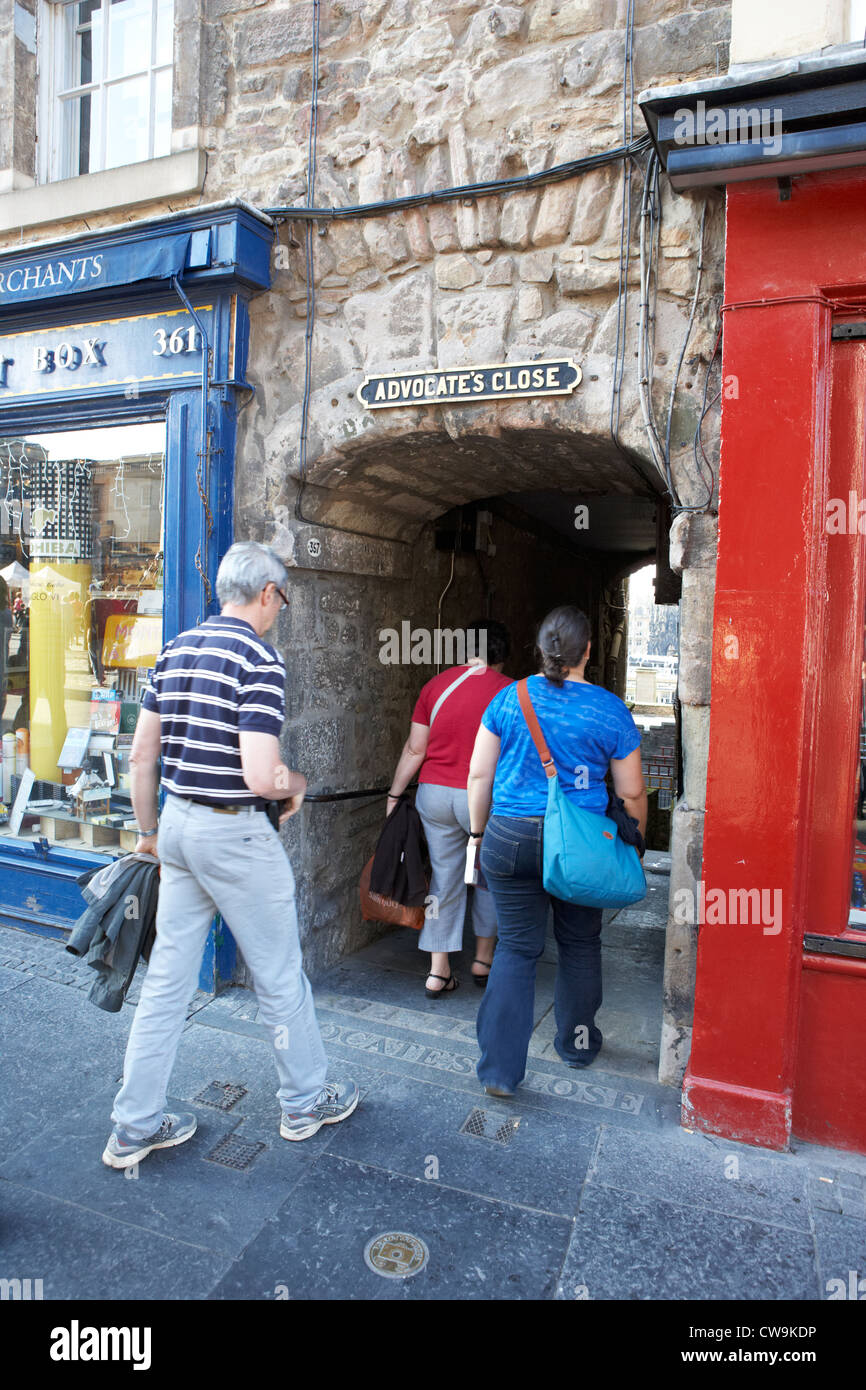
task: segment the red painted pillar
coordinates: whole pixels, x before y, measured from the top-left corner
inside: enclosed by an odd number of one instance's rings
[[[719,503],[719,547],[714,617],[710,740],[703,865],[704,902],[699,937],[693,1043],[683,1098],[683,1123],[771,1147],[785,1147],[789,1138],[803,926],[797,908],[804,829],[804,740],[817,665],[815,519],[823,508],[821,457],[824,438],[825,392],[817,364],[830,331],[828,312],[812,302],[730,310],[725,318],[723,372],[726,384]]]
[[[774,282],[774,269],[785,257],[786,204],[779,204],[774,184],[729,192],[726,257],[726,303],[724,327],[722,444],[719,504],[719,540],[714,619],[710,742],[704,844],[693,1044],[683,1092],[683,1124],[772,1147],[786,1147],[790,1134],[802,952],[802,874],[808,835],[808,742],[820,652],[823,604],[820,594],[831,316],[810,282],[792,291]],[[762,218],[776,224],[776,241],[749,245]],[[742,257],[757,250],[759,260],[743,268]]]
[[[804,935],[844,938],[846,948],[866,936],[847,929],[857,757],[864,592],[864,539],[858,534],[832,535],[827,525],[829,499],[864,495],[866,341],[832,342],[833,319],[866,320],[866,170],[854,169],[796,177],[786,200],[769,179],[732,186],[728,191],[719,534],[712,667],[711,718],[703,866],[704,904],[699,930],[693,1044],[683,1091],[683,1124],[770,1147],[785,1147],[793,1130],[812,1139],[866,1151],[866,976],[856,961],[804,949]]]

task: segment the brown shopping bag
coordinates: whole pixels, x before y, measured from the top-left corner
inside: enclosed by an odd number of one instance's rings
[[[395,925],[411,927],[416,930],[422,930],[425,920],[425,906],[409,907],[371,891],[370,881],[374,855],[365,865],[360,878],[360,901],[362,916],[365,921],[379,921]]]

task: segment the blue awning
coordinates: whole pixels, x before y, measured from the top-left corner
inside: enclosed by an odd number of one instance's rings
[[[151,281],[169,280],[173,276],[182,276],[186,263],[191,239],[189,231],[106,244],[97,248],[74,245],[41,254],[16,253],[8,257],[0,257],[0,312],[15,307],[30,306],[43,300]]]

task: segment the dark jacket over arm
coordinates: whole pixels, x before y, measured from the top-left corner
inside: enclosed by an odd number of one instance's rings
[[[112,868],[109,886],[91,903],[75,925],[66,949],[77,956],[86,953],[87,964],[99,973],[88,996],[98,1007],[110,1012],[120,1011],[140,957],[148,960],[154,937],[159,885],[159,864],[149,856],[130,856],[118,861]],[[94,897],[85,885],[83,892],[85,897]],[[89,874],[83,877],[89,880],[95,876]]]
[[[370,887],[373,892],[406,906],[423,907],[428,891],[428,884],[424,866],[426,846],[421,819],[410,799],[401,799],[386,821],[378,841],[371,872]]]

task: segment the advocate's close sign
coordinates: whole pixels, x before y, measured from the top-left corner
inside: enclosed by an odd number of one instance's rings
[[[558,359],[506,364],[498,363],[455,369],[405,372],[366,376],[357,391],[358,400],[368,409],[427,404],[455,404],[502,398],[561,395],[570,394],[581,380],[581,368],[569,359]]]

